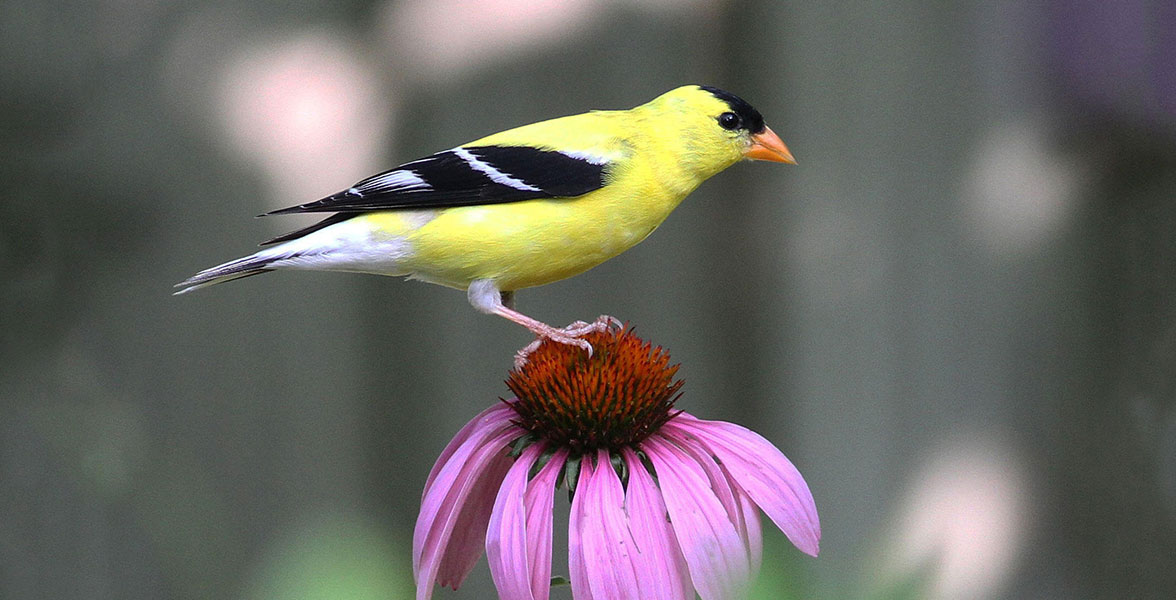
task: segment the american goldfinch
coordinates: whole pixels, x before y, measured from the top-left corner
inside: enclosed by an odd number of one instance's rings
[[[691,191],[710,177],[744,158],[796,164],[790,152],[751,104],[714,86],[682,86],[630,110],[596,111],[544,121],[504,131],[405,164],[363,180],[329,197],[266,214],[333,213],[322,221],[263,243],[261,251],[205,270],[178,284],[180,294],[218,283],[281,269],[331,270],[402,276],[467,291],[469,302],[480,312],[502,316],[547,339],[592,349],[580,336],[607,327],[610,317],[557,329],[513,309],[514,292],[577,275],[623,252],[647,237]]]

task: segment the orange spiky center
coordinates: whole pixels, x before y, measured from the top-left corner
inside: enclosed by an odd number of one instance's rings
[[[574,455],[600,448],[614,450],[640,442],[673,416],[671,411],[683,382],[673,380],[679,365],[669,365],[669,356],[666,351],[636,337],[629,328],[584,335],[595,351],[590,358],[582,348],[546,340],[531,354],[522,368],[511,371],[506,384],[518,399],[510,404],[519,417],[514,423],[554,445],[569,448]]]

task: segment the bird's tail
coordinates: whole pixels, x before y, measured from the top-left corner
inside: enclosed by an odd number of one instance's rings
[[[271,264],[290,257],[289,253],[276,251],[279,247],[261,251],[255,254],[237,259],[199,272],[174,286],[179,289],[174,295],[184,294],[202,288],[221,283],[272,271]]]

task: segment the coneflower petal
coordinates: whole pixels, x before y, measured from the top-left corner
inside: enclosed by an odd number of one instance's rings
[[[568,556],[569,574],[571,582],[571,588],[574,600],[596,600],[591,589],[585,557],[583,552],[582,535],[580,528],[583,520],[573,507],[569,519],[569,541]],[[573,497],[573,505],[575,501]]]
[[[515,415],[514,411],[506,404],[499,402],[480,413],[466,424],[447,445],[437,459],[429,474],[421,496],[426,496],[438,473],[457,449],[476,432],[485,433],[507,424]]]
[[[742,506],[743,502],[740,497],[746,495],[736,485],[721,467],[707,447],[692,436],[680,434],[677,430],[666,428],[657,434],[673,443],[698,463],[708,477],[710,489],[726,509],[728,517],[735,526],[740,539],[744,541],[745,550],[748,554],[748,564],[752,567],[750,573],[756,573],[756,564],[758,559],[752,556],[747,519],[748,511]],[[758,520],[751,525],[758,528]],[[680,416],[687,413],[679,413]]]
[[[439,470],[431,488],[422,500],[422,508],[414,532],[414,568],[418,600],[428,600],[431,596],[434,582],[456,588],[472,568],[481,552],[495,493],[513,461],[508,455],[507,444],[521,433],[512,425],[477,431],[453,452],[446,464]],[[458,525],[463,528],[455,535]]]
[[[462,501],[437,571],[436,580],[440,586],[457,589],[474,567],[484,551],[487,528],[496,496],[502,480],[512,463],[510,459],[501,454],[491,457],[489,462],[473,481],[468,496]]]
[[[570,522],[570,538],[575,540],[570,546],[569,564],[578,564],[578,573],[572,573],[573,596],[578,600],[586,598],[599,598],[603,600],[640,600],[638,575],[634,565],[634,555],[637,549],[626,518],[624,491],[606,450],[598,450],[595,455],[585,455],[581,463],[579,481],[572,504]]]
[[[704,468],[691,456],[671,442],[656,435],[646,439],[641,445],[653,464],[676,538],[688,566],[693,584],[703,600],[720,600],[745,597],[750,583],[750,566],[745,543],[720,500],[711,490],[710,480]]]
[[[682,414],[665,424],[665,429],[697,438],[717,457],[736,485],[757,504],[801,551],[814,556],[819,552],[820,526],[814,500],[804,479],[790,461],[769,441],[752,431],[733,423],[703,420]]]
[[[695,596],[689,575],[689,568],[680,550],[672,528],[668,520],[667,510],[660,491],[655,482],[635,452],[628,447],[622,451],[629,475],[625,501],[630,530],[637,545],[636,564],[641,598],[652,600],[693,600]]]
[[[527,448],[507,473],[494,504],[486,539],[486,547],[490,570],[501,600],[548,600],[550,592],[553,503],[555,482],[567,453],[563,450],[557,451],[532,480],[528,482],[529,473],[545,449],[545,444],[539,443]]]
[[[493,414],[492,409],[483,412],[468,423],[459,434],[460,443],[451,443],[435,463],[422,497],[422,505],[414,531],[414,569],[419,569],[426,536],[452,487],[468,466],[470,457],[490,439],[512,429],[509,419],[488,419],[482,418]]]
[[[737,494],[744,517],[748,555],[751,568],[750,570],[753,581],[760,571],[762,560],[762,525],[757,504],[741,491]]]
[[[526,525],[528,558],[531,565],[531,584],[536,600],[545,600],[549,597],[551,588],[553,513],[554,494],[556,483],[568,455],[567,449],[559,449],[549,460],[535,477],[528,483],[524,498],[526,513]]]

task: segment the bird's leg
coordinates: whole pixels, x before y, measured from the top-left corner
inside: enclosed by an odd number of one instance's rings
[[[553,327],[523,314],[509,307],[508,304],[513,304],[513,293],[509,292],[505,294],[498,290],[495,283],[491,280],[473,280],[468,289],[468,297],[472,306],[481,312],[500,316],[519,324],[525,327],[540,337],[550,339],[554,341],[580,347],[591,353],[591,347],[589,343],[576,337],[579,328],[568,331]]]
[[[612,325],[619,325],[619,321],[612,317],[602,316],[592,323],[578,321],[564,328],[556,328],[525,315],[513,309],[514,292],[500,292],[494,281],[482,279],[471,282],[468,289],[468,297],[472,306],[481,312],[500,316],[519,324],[536,334],[538,339],[516,353],[515,362],[516,369],[526,363],[526,357],[537,349],[540,343],[545,339],[582,348],[592,356],[592,346],[580,337],[588,333],[605,331]]]

